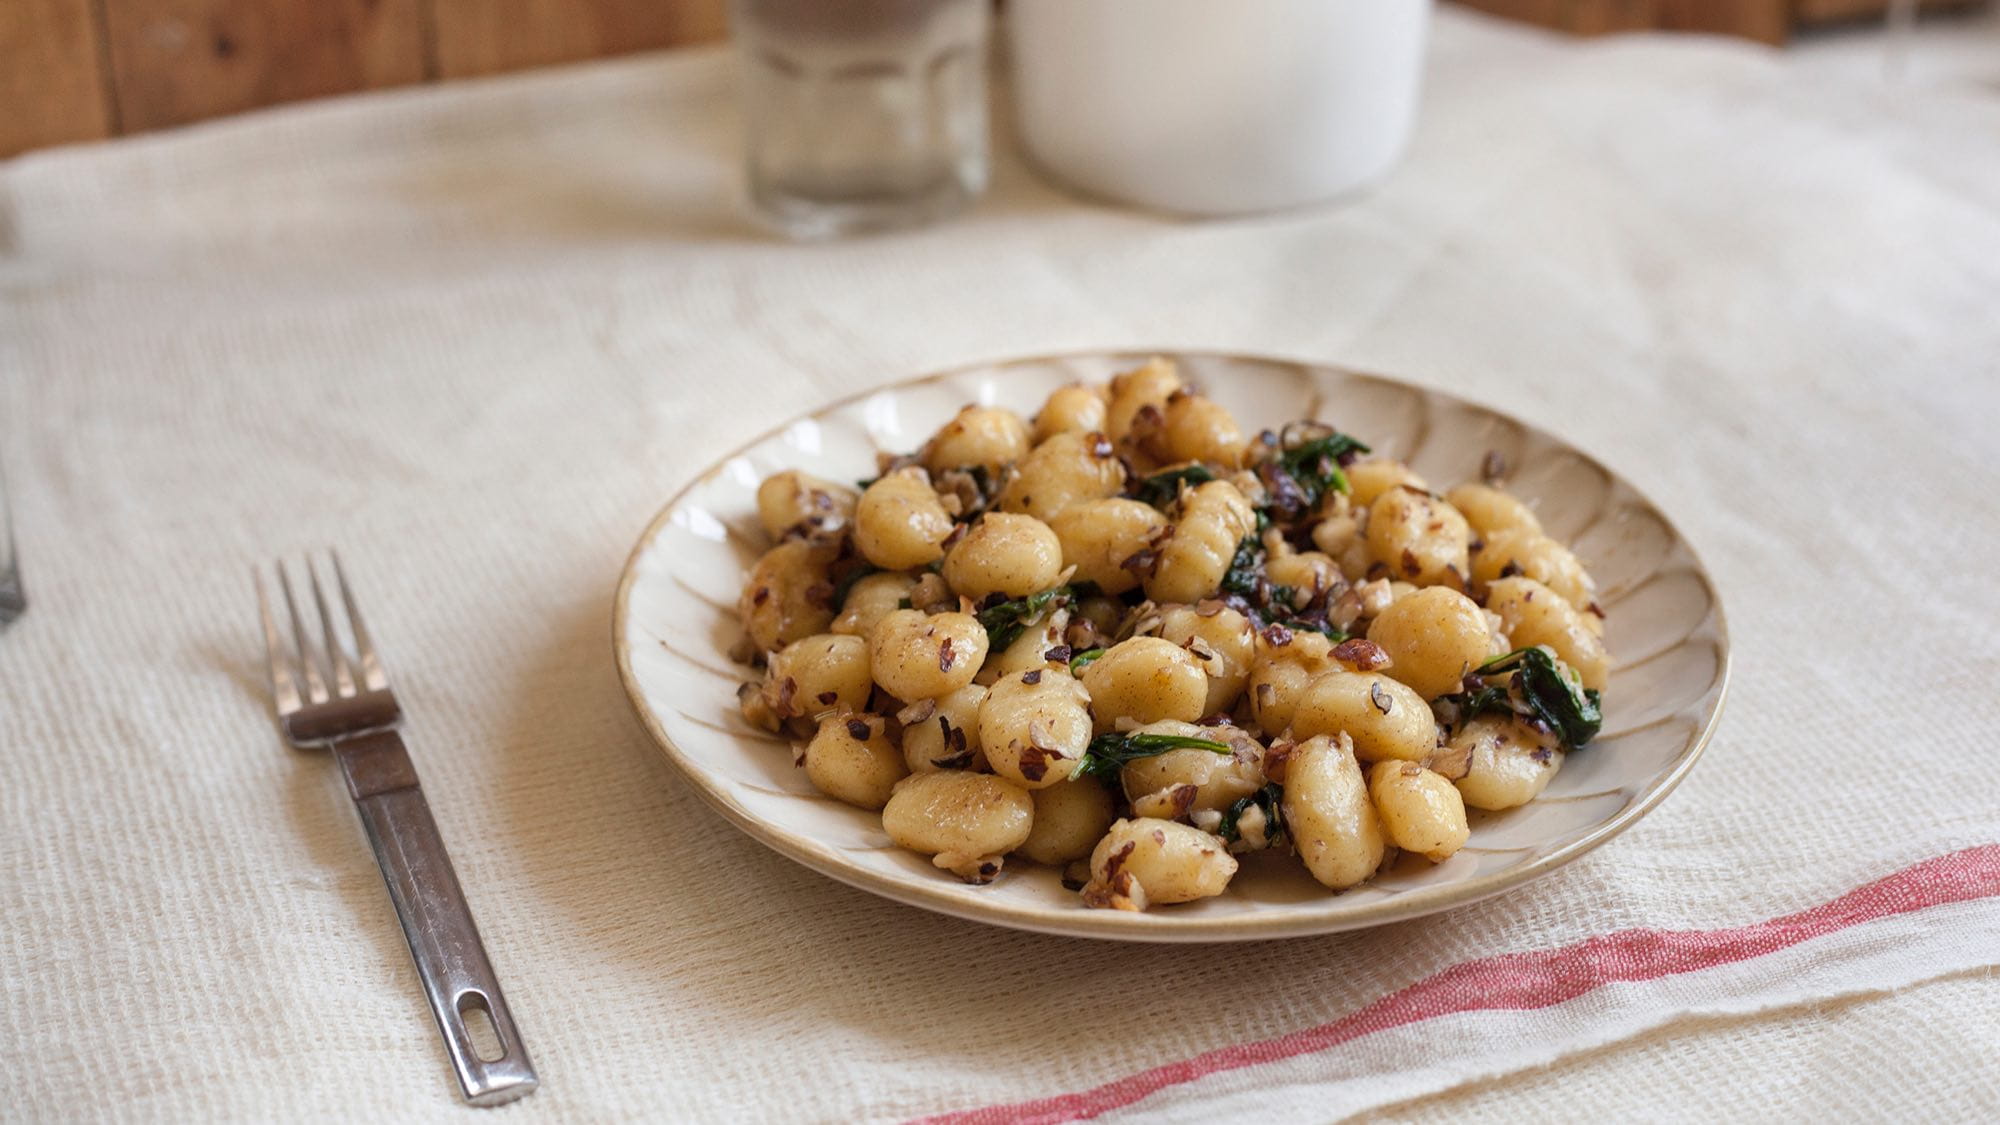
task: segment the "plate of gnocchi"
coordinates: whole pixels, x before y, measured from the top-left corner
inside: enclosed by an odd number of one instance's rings
[[[1124,940],[1217,941],[1317,934],[1414,918],[1517,888],[1602,844],[1655,807],[1693,766],[1719,721],[1730,667],[1726,623],[1714,584],[1689,544],[1651,501],[1586,452],[1502,412],[1426,387],[1327,365],[1228,353],[1090,353],[981,364],[866,391],[791,421],[724,458],[672,498],[640,538],[621,577],[614,623],[615,653],[631,704],[662,750],[711,807],[757,840],[828,876],[908,904],[1018,929]]]

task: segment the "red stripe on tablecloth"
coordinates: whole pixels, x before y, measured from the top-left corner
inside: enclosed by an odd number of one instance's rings
[[[1479,1010],[1533,1010],[1568,1001],[1608,983],[1649,980],[1755,958],[1868,921],[1938,905],[2000,895],[2000,843],[1950,853],[1917,863],[1810,909],[1742,927],[1716,930],[1622,930],[1553,949],[1506,954],[1459,964],[1382,998],[1341,1019],[1272,1039],[1230,1046],[1123,1078],[1089,1090],[1049,1098],[951,1113],[925,1119],[928,1125],[986,1125],[990,1123],[1051,1123],[1092,1117],[1134,1103],[1162,1089],[1227,1071],[1325,1050],[1364,1035],[1439,1016]]]

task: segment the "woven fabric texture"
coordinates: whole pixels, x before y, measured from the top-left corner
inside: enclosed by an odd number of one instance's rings
[[[1986,95],[1881,90],[1795,72],[1780,53],[1698,39],[1561,40],[1443,10],[1436,25],[1423,117],[1408,159],[1381,188],[1336,206],[1231,221],[1187,222],[1080,202],[1037,181],[1003,143],[992,194],[961,219],[920,232],[812,247],[774,242],[740,218],[729,59],[709,50],[316,104],[0,165],[0,437],[32,608],[0,638],[0,1116],[20,1119],[465,1119],[374,863],[331,762],[282,747],[267,718],[249,564],[339,544],[410,714],[406,736],[545,1084],[512,1120],[891,1120],[1048,1098],[1334,1021],[1461,962],[1632,929],[1731,929],[1808,909],[1930,858],[2000,841],[1989,751],[2000,665],[2000,508],[2000,103]],[[1684,786],[1630,833],[1550,878],[1488,904],[1370,932],[1257,946],[1137,947],[1009,933],[899,907],[802,870],[728,827],[673,775],[628,710],[611,660],[611,594],[630,543],[681,481],[782,418],[863,386],[982,358],[1088,347],[1232,348],[1333,361],[1440,385],[1531,418],[1607,460],[1663,505],[1705,557],[1725,597],[1736,675],[1722,732]],[[1873,922],[1641,995],[1616,990],[1500,1027],[1498,1044],[1548,1034],[1546,1052],[1431,1054],[1422,1035],[1384,1035],[1160,1090],[1123,1113],[1196,1116],[1252,1092],[1259,1122],[1308,1121],[1371,1108],[1391,1119],[1730,1120],[1776,1104],[1787,1118],[1991,1119],[2000,1109],[2000,942],[1965,952],[2000,909],[1991,897]],[[1630,995],[1647,996],[1642,1020],[1586,1017]]]

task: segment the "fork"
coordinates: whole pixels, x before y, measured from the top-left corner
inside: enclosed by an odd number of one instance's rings
[[[26,611],[27,604],[20,577],[12,530],[4,473],[0,473],[0,630],[4,630],[6,626]]]
[[[324,646],[312,643],[285,562],[274,566],[296,652],[288,653],[274,620],[262,570],[253,570],[279,727],[290,744],[301,749],[329,747],[339,764],[382,871],[465,1100],[475,1106],[499,1106],[532,1092],[539,1082],[513,1022],[409,756],[397,731],[402,715],[337,555],[327,552],[354,648],[353,660],[341,640],[314,559],[304,560]]]

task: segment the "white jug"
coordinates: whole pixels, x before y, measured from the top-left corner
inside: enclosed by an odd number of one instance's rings
[[[1371,183],[1389,172],[1407,144],[1417,105],[1431,0],[1012,0],[1008,7],[1016,125],[1030,159],[1055,178],[1085,193],[1152,208],[1203,215],[1256,212],[1322,201]]]

